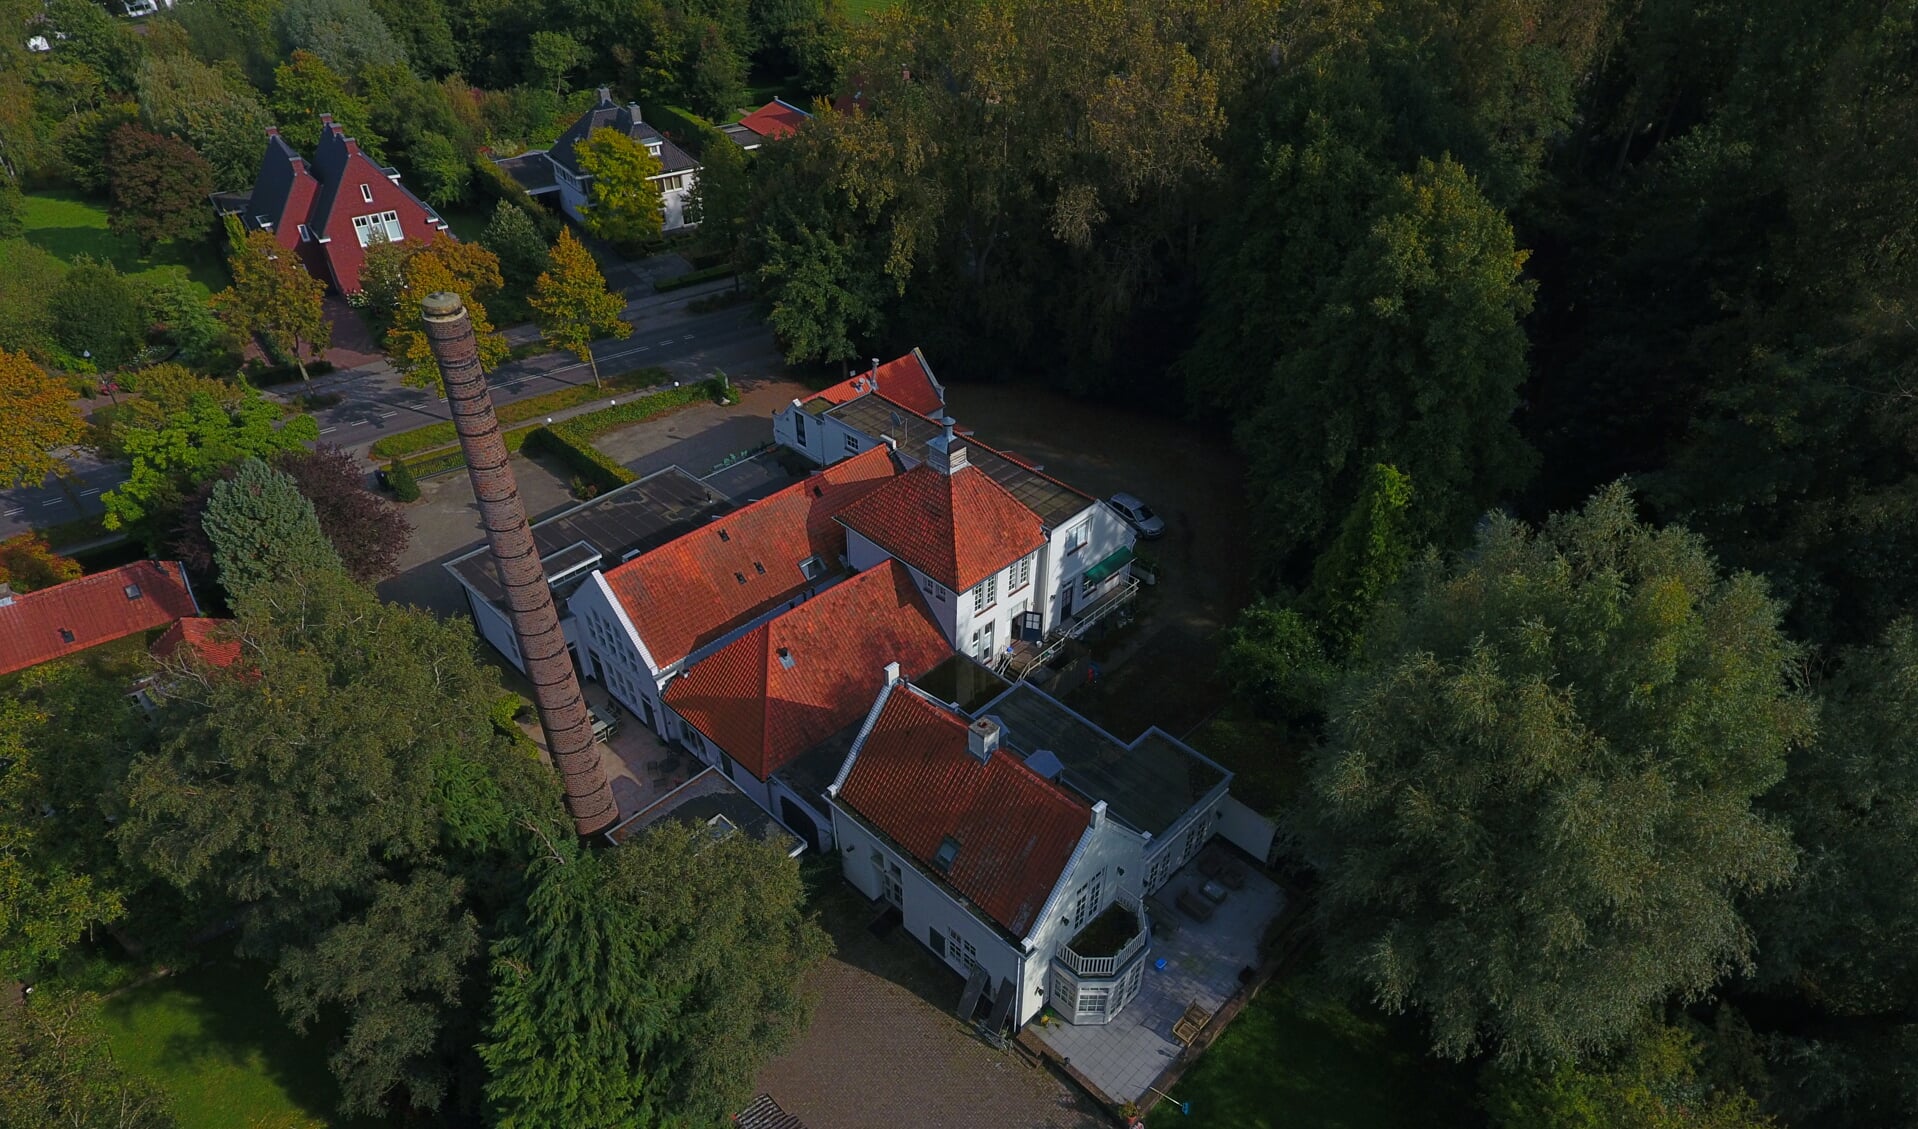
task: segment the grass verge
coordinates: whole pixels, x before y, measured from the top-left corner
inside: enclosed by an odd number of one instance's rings
[[[1469,1129],[1484,1122],[1471,1103],[1470,1076],[1466,1069],[1428,1059],[1411,1022],[1364,1016],[1335,1001],[1316,998],[1297,986],[1274,984],[1256,996],[1192,1070],[1171,1088],[1172,1101],[1162,1101],[1147,1118],[1148,1129],[1429,1129]],[[1182,1115],[1179,1102],[1189,1103],[1190,1115]]]
[[[601,388],[586,386],[567,388],[500,405],[495,410],[503,426],[538,417],[624,392],[670,382],[670,376],[661,368],[645,368],[605,379]],[[457,436],[452,421],[443,421],[381,438],[370,446],[370,453],[377,458],[389,458],[408,455],[457,442]]]

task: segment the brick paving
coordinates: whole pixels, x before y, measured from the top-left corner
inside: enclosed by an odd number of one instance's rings
[[[810,980],[819,1000],[812,1023],[793,1048],[762,1070],[755,1089],[770,1094],[782,1108],[816,1129],[1106,1129],[1114,1124],[1078,1091],[1015,1052],[990,1048],[946,1010],[940,1010],[905,987],[834,957],[823,963]],[[960,983],[954,976],[952,985],[955,1002]],[[895,934],[896,943],[913,943]]]

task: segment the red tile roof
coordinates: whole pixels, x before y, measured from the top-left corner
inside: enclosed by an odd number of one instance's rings
[[[963,592],[1046,543],[1041,520],[978,467],[966,466],[949,475],[924,462],[842,511],[839,521],[889,553],[956,592]]]
[[[940,415],[944,408],[944,394],[920,351],[915,348],[912,352],[869,370],[819,392],[815,395],[835,406],[875,391],[885,398],[914,412],[928,417]]]
[[[968,751],[968,719],[901,686],[893,690],[855,759],[839,798],[929,868],[948,836],[959,845],[944,879],[955,889],[1017,937],[1027,936],[1091,821],[1090,806],[1028,768],[1019,758],[1001,748],[983,762]]]
[[[0,675],[12,673],[199,613],[179,562],[141,561],[30,593],[12,596],[10,602],[0,607]]]
[[[810,115],[799,109],[780,100],[775,99],[742,118],[738,124],[759,135],[771,139],[779,139],[793,134]]]
[[[200,617],[181,618],[151,646],[150,652],[155,658],[168,659],[184,644],[210,666],[224,668],[230,666],[240,658],[241,645],[238,639],[215,629],[231,621]]]
[[[607,572],[604,576],[657,663],[665,667],[803,592],[814,583],[800,572],[800,561],[817,557],[828,575],[840,570],[845,547],[844,530],[832,519],[848,504],[863,497],[898,473],[887,447],[877,447],[818,472],[803,481],[738,510]]]
[[[762,781],[807,750],[861,718],[884,683],[886,663],[898,661],[904,678],[918,678],[952,654],[951,645],[903,567],[890,560],[835,586],[747,633],[706,657],[668,685],[663,698],[677,713]]]

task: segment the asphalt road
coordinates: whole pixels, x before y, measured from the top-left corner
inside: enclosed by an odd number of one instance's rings
[[[603,378],[647,366],[663,366],[679,377],[698,377],[716,367],[741,376],[732,365],[766,355],[770,332],[749,303],[706,315],[685,316],[682,303],[646,309],[649,303],[637,303],[627,311],[636,328],[627,340],[598,342],[593,349]],[[321,428],[321,442],[349,449],[363,448],[382,436],[450,418],[436,388],[405,388],[391,367],[383,362],[315,379],[310,386],[286,385],[273,389],[274,395],[340,394],[342,403],[312,413]],[[0,539],[41,526],[104,512],[98,496],[126,479],[126,469],[81,451],[68,459],[73,472],[63,481],[51,477],[39,487],[0,491]],[[589,367],[566,354],[550,353],[508,363],[488,375],[497,405],[563,388],[591,384]]]

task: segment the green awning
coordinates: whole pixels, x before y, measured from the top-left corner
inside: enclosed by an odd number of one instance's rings
[[[1103,581],[1130,563],[1135,557],[1133,547],[1123,546],[1084,572],[1084,578],[1096,583]]]

